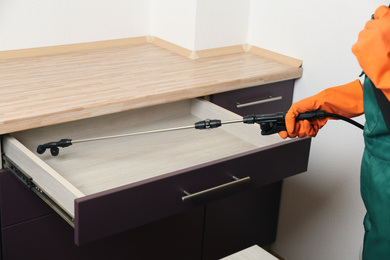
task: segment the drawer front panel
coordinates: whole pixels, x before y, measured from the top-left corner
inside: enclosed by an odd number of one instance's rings
[[[233,112],[243,116],[251,114],[263,114],[287,111],[291,105],[294,83],[294,79],[289,81],[286,81],[248,88],[244,89],[221,93],[211,96],[211,102],[212,102]]]
[[[159,178],[122,187],[77,199],[75,203],[75,243],[81,245],[165,217],[170,216],[227,195],[232,192],[236,192],[241,189],[249,189],[255,186],[262,186],[305,171],[307,167],[310,139],[288,141],[282,145],[276,145],[267,149],[260,149],[255,152],[234,156],[228,159],[166,175]],[[233,175],[239,179],[250,175],[251,181],[238,186],[229,188],[197,199],[183,202],[184,190],[192,193],[231,181]]]

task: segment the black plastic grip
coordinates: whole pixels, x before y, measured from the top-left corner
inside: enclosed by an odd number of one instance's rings
[[[243,117],[243,122],[248,124],[261,123],[283,123],[285,120],[286,112],[280,112],[278,113],[270,114],[250,115]],[[308,120],[316,118],[324,118],[326,113],[322,110],[319,110],[315,111],[307,112],[299,114],[296,118],[296,120]]]
[[[286,112],[280,112],[278,113],[270,114],[250,115],[243,117],[243,123],[250,124],[258,123],[262,130],[262,135],[268,135],[280,132],[286,130],[285,121]],[[312,111],[299,114],[296,118],[296,120],[310,120],[316,118],[323,118],[326,116],[325,112],[321,110]]]
[[[285,116],[286,113],[282,112],[278,112],[280,113],[268,114],[251,115],[245,116],[243,118],[243,123],[250,124],[259,123],[269,123],[284,122]]]
[[[322,110],[319,110],[315,111],[307,112],[299,114],[296,118],[296,120],[308,120],[316,118],[324,118],[325,116],[325,112]]]

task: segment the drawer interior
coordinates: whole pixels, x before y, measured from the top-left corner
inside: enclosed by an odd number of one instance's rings
[[[248,125],[240,123],[224,125],[216,129],[208,130],[189,129],[109,139],[74,144],[66,148],[60,148],[59,156],[52,156],[49,151],[42,155],[36,154],[36,149],[39,144],[55,141],[65,138],[76,140],[87,138],[182,126],[192,125],[196,122],[207,118],[225,121],[237,119],[242,117],[204,100],[194,99],[160,105],[108,115],[14,133],[4,138],[4,153],[18,165],[22,164],[21,168],[40,183],[43,189],[54,189],[48,193],[62,205],[62,200],[68,200],[66,210],[74,216],[73,199],[124,185],[137,182],[208,162],[284,141],[278,136],[261,136],[258,124]],[[34,173],[35,164],[40,165],[44,172],[60,182],[64,187],[52,188],[52,184],[46,183],[42,171]],[[62,189],[68,189],[70,186],[73,191],[71,196],[60,194]],[[31,161],[26,165],[23,158],[20,153],[29,157]]]

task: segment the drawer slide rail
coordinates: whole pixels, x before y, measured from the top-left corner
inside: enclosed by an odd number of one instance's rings
[[[18,168],[12,160],[8,158],[5,154],[2,155],[3,163],[3,168],[7,169],[12,175],[26,187],[37,195],[53,209],[57,213],[69,224],[74,228],[74,219],[57,203],[34,182],[33,178],[23,171]]]

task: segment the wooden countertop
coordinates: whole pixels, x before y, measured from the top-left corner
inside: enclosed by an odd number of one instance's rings
[[[120,46],[107,48],[77,51],[53,55],[0,60],[0,134],[7,133],[107,114],[164,103],[203,96],[226,91],[301,77],[303,69],[291,66],[248,52],[235,53],[193,60],[175,53],[164,48],[148,43],[143,43],[131,46]]]

